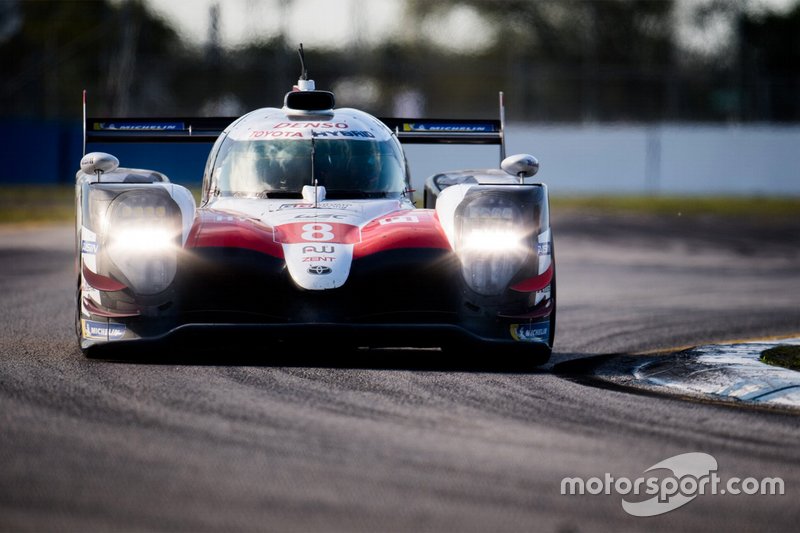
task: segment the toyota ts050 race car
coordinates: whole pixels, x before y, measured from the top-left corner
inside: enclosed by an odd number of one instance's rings
[[[262,108],[235,119],[85,119],[87,142],[213,142],[202,179],[202,198],[198,207],[190,191],[156,171],[120,167],[116,156],[100,152],[86,153],[77,176],[77,332],[81,349],[89,356],[113,355],[120,347],[141,349],[151,344],[185,346],[187,342],[266,346],[270,341],[339,344],[357,347],[482,347],[484,357],[507,356],[526,365],[546,362],[553,344],[555,324],[555,270],[546,185],[523,182],[538,171],[537,159],[523,154],[503,159],[501,169],[444,172],[426,181],[423,209],[412,204],[409,172],[401,143],[502,143],[502,102],[500,121],[378,119],[357,109],[335,108],[333,93],[315,90],[311,80],[300,79],[300,89],[287,94],[282,108]]]

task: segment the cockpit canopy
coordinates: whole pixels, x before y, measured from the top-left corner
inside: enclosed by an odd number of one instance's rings
[[[405,189],[405,174],[401,156],[391,141],[309,140],[240,140],[226,139],[220,150],[215,172],[216,187],[222,195],[235,194],[269,196],[269,193],[300,193],[303,186],[316,184],[326,187],[328,197],[353,193],[375,196],[379,193],[401,194]]]
[[[215,193],[222,196],[299,197],[304,186],[317,184],[325,187],[328,198],[366,198],[399,196],[407,190],[407,176],[405,159],[397,139],[383,126],[374,125],[358,116],[342,115],[318,122],[304,122],[289,119],[278,110],[271,110],[282,114],[257,121],[246,118],[233,129],[211,157],[214,158],[212,179]]]

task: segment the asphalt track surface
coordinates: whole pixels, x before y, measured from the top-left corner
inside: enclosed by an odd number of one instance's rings
[[[559,323],[553,364],[529,373],[507,371],[492,353],[467,353],[447,361],[440,352],[399,350],[340,354],[296,346],[281,356],[253,351],[214,354],[196,360],[181,352],[160,360],[146,353],[140,362],[87,361],[77,350],[73,332],[73,244],[69,227],[0,231],[0,324],[0,530],[167,531],[240,530],[319,531],[668,531],[745,530],[796,531],[800,518],[800,416],[748,410],[594,387],[563,377],[552,365],[596,354],[638,351],[719,340],[797,333],[800,328],[800,225],[677,217],[611,217],[555,213],[554,220],[558,266]],[[705,495],[668,514],[638,519],[623,512],[619,495],[560,495],[563,477],[641,476],[649,466],[674,455],[695,451],[710,453],[718,460],[720,477],[783,477],[785,496]]]

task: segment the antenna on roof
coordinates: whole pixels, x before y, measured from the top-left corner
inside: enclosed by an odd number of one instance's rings
[[[296,86],[297,90],[302,91],[311,91],[315,90],[315,86],[314,81],[308,79],[308,72],[306,68],[304,54],[303,44],[301,42],[298,51],[299,56],[301,65],[301,70],[300,77]]]
[[[301,65],[301,69],[300,80],[308,80],[308,73],[305,65],[304,54],[303,44],[300,43],[298,52],[300,60]]]
[[[505,103],[504,92],[500,90],[499,95],[499,108],[500,130],[500,155],[501,163],[506,157],[505,129]]]
[[[82,106],[83,128],[83,147],[82,149],[83,155],[86,155],[86,150],[87,128],[86,124],[87,120],[87,103],[86,99],[87,97],[87,93],[86,89],[83,89],[82,94]]]

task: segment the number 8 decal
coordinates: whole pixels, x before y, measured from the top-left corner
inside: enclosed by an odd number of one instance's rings
[[[276,242],[288,244],[307,242],[317,242],[351,244],[360,242],[361,238],[359,227],[354,225],[334,222],[329,223],[323,222],[292,222],[276,226],[274,232],[274,238]]]
[[[333,227],[329,224],[321,223],[311,223],[303,225],[303,232],[301,236],[304,241],[330,241],[334,239]]]

